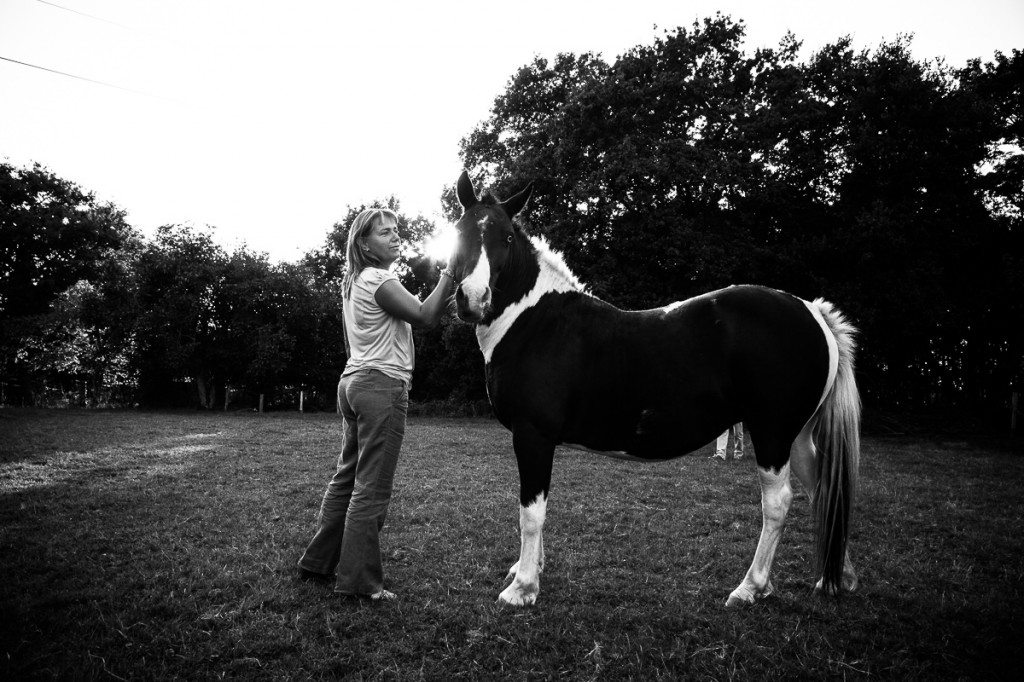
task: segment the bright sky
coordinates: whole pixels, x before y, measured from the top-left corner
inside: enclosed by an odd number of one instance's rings
[[[0,0],[0,157],[19,167],[35,162],[128,211],[128,221],[147,234],[169,222],[216,226],[217,239],[228,250],[242,242],[276,260],[293,261],[317,246],[350,206],[395,194],[408,214],[438,218],[440,193],[459,175],[458,142],[483,120],[515,71],[538,55],[549,59],[559,52],[599,52],[610,62],[627,49],[720,11],[746,23],[748,50],[777,45],[788,29],[804,42],[805,55],[849,33],[859,50],[913,32],[912,51],[917,59],[944,57],[951,66],[1024,47],[1024,0],[864,0],[838,3],[819,0],[522,0],[497,3],[443,0]],[[73,78],[6,60],[72,74]]]

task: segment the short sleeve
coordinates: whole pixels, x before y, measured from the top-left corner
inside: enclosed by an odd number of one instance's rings
[[[363,270],[360,274],[360,278],[366,284],[368,289],[371,293],[375,293],[380,286],[387,281],[392,280],[398,280],[397,276],[392,271],[370,267]]]

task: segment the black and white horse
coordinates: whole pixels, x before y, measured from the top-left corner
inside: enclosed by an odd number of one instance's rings
[[[498,420],[512,432],[520,479],[521,555],[508,573],[514,579],[500,595],[501,602],[524,606],[536,602],[544,559],[542,537],[555,448],[559,444],[636,460],[663,460],[687,454],[711,442],[730,425],[744,421],[753,442],[762,494],[763,526],[753,561],[742,582],[728,597],[727,605],[747,604],[772,593],[770,570],[792,497],[791,469],[810,493],[817,526],[818,588],[831,593],[856,589],[857,579],[847,551],[850,516],[858,473],[860,402],[854,376],[855,329],[825,300],[809,302],[776,290],[755,286],[734,286],[652,310],[624,311],[593,297],[542,238],[532,237],[511,220],[530,199],[532,185],[503,202],[487,193],[478,198],[467,172],[458,179],[457,194],[465,212],[457,224],[457,243],[451,264],[458,284],[455,297],[460,319],[473,323],[484,359],[488,395]]]

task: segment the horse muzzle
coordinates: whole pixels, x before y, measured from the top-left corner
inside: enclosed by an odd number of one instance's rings
[[[474,287],[469,282],[464,282],[457,287],[455,294],[457,316],[463,321],[476,324],[481,322],[490,310],[491,304],[491,287]]]

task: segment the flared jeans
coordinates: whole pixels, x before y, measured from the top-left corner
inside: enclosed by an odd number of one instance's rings
[[[395,472],[404,435],[408,406],[408,389],[405,383],[375,370],[365,370],[343,377],[338,386],[338,405],[344,421],[343,443],[335,474],[329,482],[322,501],[317,530],[298,563],[305,570],[326,575],[337,573],[336,592],[349,595],[370,595],[381,591],[384,587],[379,535],[384,523],[391,498]]]

